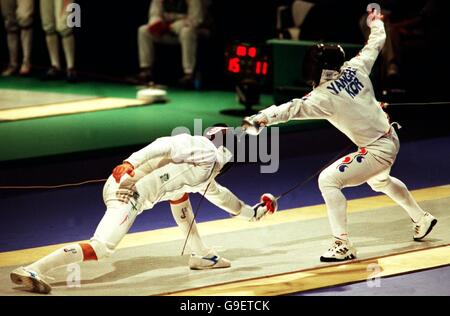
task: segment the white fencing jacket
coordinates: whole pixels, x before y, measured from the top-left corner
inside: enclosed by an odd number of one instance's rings
[[[262,111],[267,117],[269,125],[285,122],[294,119],[325,119],[346,135],[359,147],[365,147],[380,138],[390,130],[390,125],[386,114],[375,97],[371,81],[369,77],[372,68],[384,44],[386,38],[383,21],[377,20],[370,25],[371,33],[367,43],[357,56],[344,63],[340,70],[332,80],[322,81],[311,93],[300,99],[295,99],[279,106],[274,105]]]
[[[192,136],[188,134],[182,134],[174,136],[159,138],[147,146],[131,155],[126,161],[132,164],[136,168],[134,177],[124,176],[126,182],[131,180],[137,184],[147,175],[160,168],[165,167],[178,170],[190,168],[191,172],[183,173],[182,177],[177,177],[177,189],[170,192],[156,193],[158,197],[158,201],[143,201],[146,209],[152,207],[156,202],[173,199],[185,193],[198,193],[203,194],[209,184],[205,197],[212,203],[230,213],[234,215],[240,214],[242,209],[250,207],[235,196],[231,191],[217,183],[215,179],[224,165],[231,160],[232,156],[231,152],[223,146],[216,148],[212,142],[205,137],[201,136]]]

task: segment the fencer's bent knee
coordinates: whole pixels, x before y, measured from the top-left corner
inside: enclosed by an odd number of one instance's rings
[[[389,177],[387,177],[381,180],[369,181],[368,182],[369,186],[371,187],[373,191],[378,192],[383,192],[386,187],[391,183],[391,178]]]
[[[96,239],[92,239],[90,242],[90,244],[94,250],[97,257],[97,260],[99,260],[103,258],[106,258],[110,256],[114,253],[115,249],[114,247],[108,247],[105,243],[100,241]]]
[[[174,199],[169,201],[170,205],[176,205],[184,203],[189,200],[189,195],[188,193],[184,193],[178,197],[174,198]]]
[[[318,178],[318,183],[320,191],[323,193],[331,189],[340,189],[340,187],[338,183],[334,179],[334,178],[327,169],[324,169],[320,174]]]

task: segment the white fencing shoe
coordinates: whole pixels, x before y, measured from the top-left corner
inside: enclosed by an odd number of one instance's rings
[[[20,267],[11,272],[10,277],[12,282],[18,285],[24,286],[28,290],[34,292],[43,294],[47,294],[51,292],[51,286],[46,282],[43,279],[39,274],[33,271],[27,269],[23,267]]]
[[[332,245],[320,258],[320,262],[336,262],[350,260],[355,259],[357,254],[356,250],[353,246],[350,241],[341,239],[335,237]]]
[[[429,234],[437,222],[437,219],[430,214],[431,213],[426,212],[418,222],[414,223],[413,227],[414,231],[414,235],[413,240],[418,241],[422,239]]]
[[[211,250],[204,256],[197,255],[193,253],[190,257],[189,261],[189,265],[190,269],[195,270],[213,269],[220,268],[227,268],[231,266],[231,262],[228,260],[218,255],[214,250]]]

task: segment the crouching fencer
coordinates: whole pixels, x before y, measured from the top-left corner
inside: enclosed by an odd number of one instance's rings
[[[160,138],[133,154],[121,164],[114,168],[104,187],[103,198],[106,205],[106,212],[89,242],[77,243],[64,247],[25,267],[19,267],[11,273],[11,281],[24,286],[29,290],[41,293],[49,293],[51,288],[44,278],[49,271],[57,267],[89,260],[98,260],[110,256],[127,233],[138,215],[144,210],[150,209],[160,201],[169,201],[173,216],[185,237],[189,234],[188,243],[192,253],[189,259],[189,266],[192,270],[223,268],[231,267],[230,261],[222,257],[213,249],[204,244],[200,236],[194,220],[194,216],[189,198],[189,193],[200,193],[211,202],[237,218],[249,221],[257,221],[266,215],[276,211],[276,200],[271,194],[264,194],[259,203],[252,207],[241,201],[230,191],[216,182],[215,178],[229,167],[233,154],[223,145],[226,133],[226,127],[212,127],[205,136],[193,136],[186,134]]]
[[[399,150],[399,140],[396,132],[382,108],[381,103],[376,100],[369,76],[374,63],[384,44],[386,38],[382,16],[375,10],[369,10],[367,21],[371,33],[367,43],[357,56],[344,63],[345,56],[341,46],[318,44],[310,49],[304,64],[304,77],[313,87],[312,92],[300,99],[295,99],[279,106],[272,106],[253,116],[244,119],[243,127],[249,134],[257,134],[263,127],[295,119],[325,119],[346,135],[351,141],[359,147],[357,151],[338,160],[322,171],[318,180],[319,187],[326,204],[333,238],[332,245],[319,259],[324,262],[349,260],[356,258],[357,253],[348,236],[347,223],[347,202],[341,190],[346,187],[356,186],[367,182],[374,191],[385,193],[406,211],[413,222],[413,240],[419,241],[429,234],[437,221],[432,215],[422,209],[413,198],[404,183],[395,177],[390,176],[390,171]]]

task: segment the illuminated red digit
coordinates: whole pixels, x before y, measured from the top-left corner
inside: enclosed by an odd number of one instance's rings
[[[238,58],[230,58],[228,64],[228,70],[233,73],[239,73],[240,71],[240,63],[239,65],[240,59]]]
[[[260,74],[261,72],[261,63],[262,62],[258,61],[256,63],[256,74]]]
[[[238,45],[240,46],[237,46],[236,52],[237,56],[241,56],[242,57],[246,56],[247,52],[247,50],[245,46]]]
[[[248,50],[248,55],[253,58],[256,56],[257,51],[255,47],[250,47]]]
[[[267,62],[263,62],[263,66],[262,73],[263,75],[267,75],[268,65],[268,63]]]

